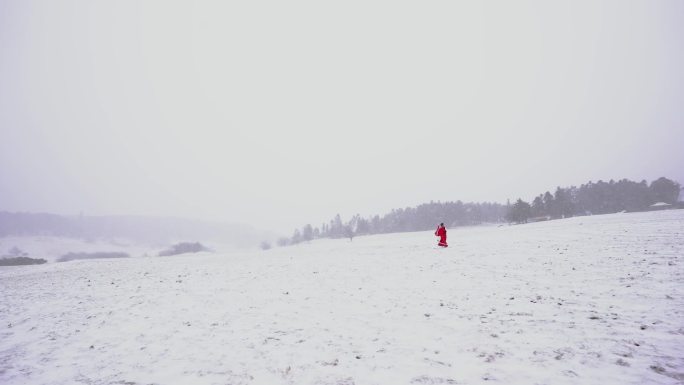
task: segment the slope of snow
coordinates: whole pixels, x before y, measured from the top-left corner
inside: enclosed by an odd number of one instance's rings
[[[477,384],[489,381],[505,384],[673,384],[684,382],[684,210],[574,218],[516,226],[462,228],[449,230],[449,249],[438,249],[432,231],[362,237],[352,240],[323,240],[269,251],[84,261],[0,269],[0,384]]]

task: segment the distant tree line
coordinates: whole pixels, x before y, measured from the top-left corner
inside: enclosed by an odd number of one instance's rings
[[[441,222],[450,227],[492,223],[510,222],[523,223],[532,218],[554,219],[579,215],[604,214],[625,211],[639,211],[648,210],[649,206],[657,202],[676,204],[680,190],[680,184],[663,177],[649,184],[644,180],[638,183],[629,180],[589,182],[578,187],[557,188],[554,194],[548,191],[535,197],[531,204],[519,198],[514,204],[446,202],[432,202],[402,209],[396,209],[382,216],[377,215],[365,218],[357,214],[347,221],[343,221],[339,214],[328,222],[316,227],[309,224],[295,230],[290,238],[281,238],[277,241],[278,247],[295,244],[319,238],[347,238],[352,239],[356,236],[398,232],[423,231],[433,229]]]
[[[419,231],[434,229],[438,223],[443,222],[449,227],[472,225],[484,223],[495,223],[504,221],[507,210],[507,206],[496,203],[464,203],[460,201],[454,202],[432,202],[402,209],[395,209],[382,216],[377,215],[365,218],[357,214],[347,221],[343,221],[339,214],[327,223],[323,223],[317,227],[307,224],[300,229],[296,229],[290,238],[280,238],[277,242],[278,246],[283,246],[308,241],[319,238],[347,238],[352,239],[356,236],[389,233]]]
[[[45,259],[41,259],[25,257],[8,257],[6,258],[0,258],[0,266],[13,266],[30,265],[34,265],[43,264],[47,262]]]
[[[0,266],[11,266],[30,265],[43,264],[47,262],[45,259],[32,258],[28,257],[28,253],[27,253],[15,246],[8,250],[7,254],[0,257]]]
[[[539,219],[555,219],[580,215],[603,214],[625,211],[631,212],[649,210],[650,206],[659,202],[676,205],[681,186],[676,182],[662,177],[649,184],[644,180],[636,182],[625,179],[616,182],[612,180],[605,182],[600,180],[595,183],[589,182],[578,187],[557,188],[553,194],[548,191],[535,197],[530,204],[520,199],[510,206],[505,218],[510,222],[522,223],[527,222],[530,218]]]

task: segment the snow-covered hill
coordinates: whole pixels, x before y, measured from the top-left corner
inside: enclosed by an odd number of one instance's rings
[[[379,235],[346,240],[324,240],[273,250],[179,256],[80,261],[0,268],[0,384],[477,384],[489,381],[505,384],[676,384],[684,381],[684,210],[574,218],[516,226],[462,228],[449,230],[449,249],[438,249],[432,232]]]

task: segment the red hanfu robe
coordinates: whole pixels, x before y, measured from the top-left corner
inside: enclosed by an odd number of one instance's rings
[[[444,247],[448,247],[448,245],[446,239],[446,229],[443,227],[438,227],[438,228],[435,233],[435,235],[440,237],[440,241],[439,241],[438,245]]]

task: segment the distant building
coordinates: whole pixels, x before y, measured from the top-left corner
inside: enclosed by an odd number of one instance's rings
[[[672,204],[670,204],[663,202],[658,202],[649,206],[649,209],[652,210],[665,210],[670,209],[674,207]]]

